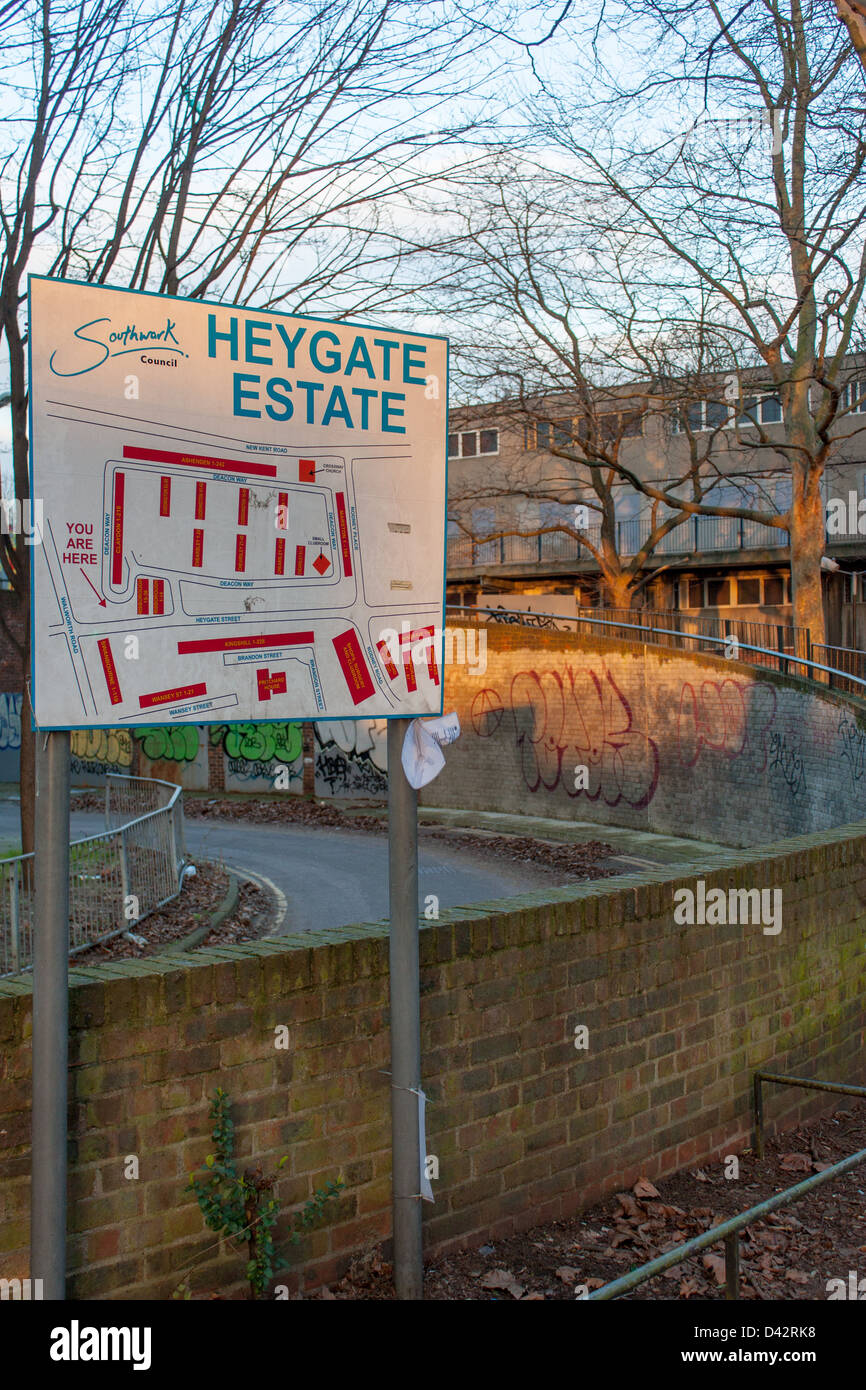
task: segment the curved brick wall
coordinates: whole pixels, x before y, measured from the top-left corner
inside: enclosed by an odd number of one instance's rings
[[[445,677],[445,708],[459,711],[463,734],[447,752],[445,770],[421,793],[424,804],[506,811],[616,824],[742,846],[818,831],[866,818],[866,704],[800,680],[740,663],[625,642],[508,626],[487,626],[487,665],[483,675],[466,664],[449,664]],[[574,772],[579,766],[587,768],[587,787]]]

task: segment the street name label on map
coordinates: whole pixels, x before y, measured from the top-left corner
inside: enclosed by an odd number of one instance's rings
[[[442,707],[441,655],[435,643],[443,623],[446,474],[445,468],[447,343],[439,338],[30,277],[32,495],[44,502],[43,546],[34,549],[33,694],[36,723],[43,729],[153,723],[376,717],[439,713]],[[394,659],[381,635],[396,629],[414,634]]]

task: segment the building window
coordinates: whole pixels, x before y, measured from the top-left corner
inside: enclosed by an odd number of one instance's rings
[[[742,401],[742,410],[736,419],[736,425],[741,428],[754,428],[761,424],[767,424],[778,423],[782,421],[782,410],[779,396],[773,393],[745,396]]]
[[[570,449],[577,444],[585,445],[590,436],[591,430],[586,416],[581,416],[574,420],[565,418],[524,424],[524,450]],[[640,437],[643,433],[643,415],[640,410],[628,412],[602,412],[595,416],[595,439],[602,445],[612,444],[621,437]]]
[[[703,580],[692,579],[680,581],[680,607],[684,609],[699,609],[704,606],[703,595]]]
[[[554,501],[544,501],[538,505],[538,523],[542,528],[553,527],[562,525],[576,530],[576,506]]]
[[[737,578],[737,604],[744,606],[759,606],[761,602],[761,581],[759,576]]]
[[[671,414],[671,426],[674,433],[690,432],[695,433],[732,427],[749,428],[781,422],[783,417],[780,399],[775,393],[762,393],[743,397],[739,414],[735,414],[724,400],[701,400],[676,409]]]
[[[709,579],[707,583],[707,607],[731,607],[731,584],[729,579]]]
[[[493,534],[496,526],[495,508],[490,507],[480,507],[472,509],[472,531],[475,537],[480,539]]]
[[[842,392],[840,404],[841,409],[855,413],[866,413],[866,380],[859,380],[847,383]]]
[[[613,443],[622,437],[637,437],[643,434],[643,416],[640,411],[622,412],[606,411],[595,416],[595,431],[597,440],[603,445]],[[590,424],[586,417],[581,417],[578,421],[578,436],[581,441],[586,441],[590,434]]]
[[[643,433],[643,414],[639,411],[633,411],[631,412],[624,412],[622,416],[622,433],[624,437],[640,437]]]
[[[486,455],[494,455],[499,453],[499,431],[494,429],[448,434],[448,458],[474,458]]]
[[[535,445],[536,449],[565,448],[571,448],[574,442],[572,420],[568,418],[551,421],[538,421],[535,426]]]
[[[780,575],[771,575],[764,578],[764,605],[769,606],[782,606],[785,601],[785,584],[784,577]]]
[[[729,407],[723,401],[709,400],[695,401],[688,406],[676,408],[671,415],[671,426],[674,433],[711,431],[725,426],[729,421]]]

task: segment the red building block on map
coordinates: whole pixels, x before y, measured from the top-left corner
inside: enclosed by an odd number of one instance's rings
[[[258,668],[256,672],[259,701],[269,701],[272,694],[282,694],[287,692],[287,680],[285,672],[270,674],[268,668]]]
[[[313,562],[313,566],[321,576],[330,566],[330,561],[325,557],[323,553],[320,553],[316,560]]]
[[[299,459],[298,465],[299,471],[299,482],[314,483],[316,465],[314,460],[306,459]]]

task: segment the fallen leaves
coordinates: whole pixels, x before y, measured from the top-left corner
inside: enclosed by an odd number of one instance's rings
[[[642,1210],[637,1201],[628,1193],[616,1193],[616,1200],[620,1205],[622,1213],[627,1217],[634,1218],[643,1219],[643,1215]]]
[[[808,1155],[801,1153],[790,1153],[781,1156],[779,1162],[780,1168],[787,1172],[794,1172],[811,1173],[813,1166],[813,1159]]]
[[[759,1161],[747,1150],[741,1160],[740,1181],[725,1180],[722,1162],[709,1161],[696,1174],[687,1170],[657,1185],[643,1178],[578,1218],[560,1220],[465,1251],[427,1268],[424,1293],[432,1298],[529,1301],[571,1301],[701,1234],[716,1242],[636,1290],[636,1298],[722,1301],[725,1295],[725,1257],[717,1229],[720,1223],[799,1181],[806,1163],[816,1169],[866,1144],[866,1105],[861,1119],[832,1134],[829,1119],[818,1123],[821,1143],[811,1144],[808,1128],[788,1132],[781,1141],[769,1140],[767,1157]],[[843,1269],[866,1253],[866,1226],[861,1226],[863,1175],[853,1172],[796,1204],[768,1213],[740,1232],[740,1297],[772,1303],[823,1297],[825,1282],[840,1262]],[[361,1288],[355,1296],[393,1297],[392,1284],[381,1275],[372,1294]],[[797,1144],[795,1178],[781,1164],[795,1149]],[[337,1297],[353,1296],[336,1286]]]
[[[632,1191],[635,1197],[646,1199],[659,1198],[660,1194],[658,1190],[650,1181],[641,1176],[634,1185]]]
[[[726,1279],[726,1262],[724,1257],[720,1255],[710,1253],[704,1255],[702,1261],[703,1265],[715,1279],[716,1283],[720,1285],[725,1283]]]
[[[691,1278],[682,1279],[678,1292],[678,1297],[686,1299],[697,1293],[701,1292],[701,1285],[695,1280]]]
[[[516,1300],[522,1299],[525,1287],[517,1281],[511,1271],[504,1269],[495,1269],[485,1274],[481,1281],[481,1288],[493,1291],[506,1291]]]

